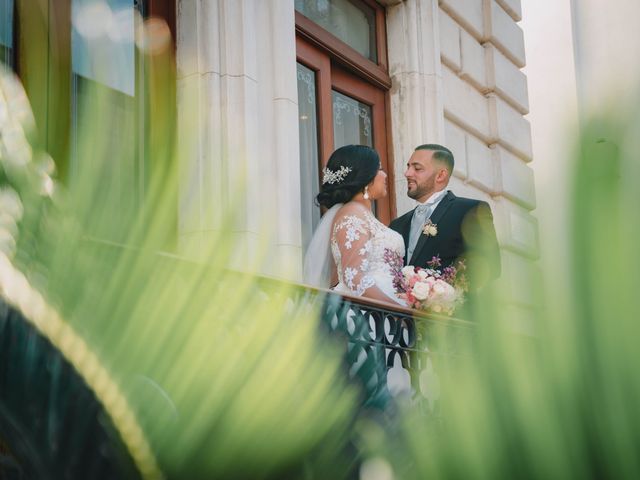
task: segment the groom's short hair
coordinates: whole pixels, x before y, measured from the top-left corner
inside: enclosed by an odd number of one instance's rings
[[[441,145],[437,144],[424,144],[416,147],[414,151],[423,150],[428,150],[434,152],[432,158],[441,162],[444,163],[450,175],[452,174],[454,166],[454,157],[452,152],[447,148]]]

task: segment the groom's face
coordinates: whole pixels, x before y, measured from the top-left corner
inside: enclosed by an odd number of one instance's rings
[[[407,168],[405,172],[405,177],[407,180],[407,196],[420,202],[426,201],[436,190],[436,178],[439,169],[435,165],[432,157],[434,152],[429,150],[415,150],[411,156],[407,164]]]

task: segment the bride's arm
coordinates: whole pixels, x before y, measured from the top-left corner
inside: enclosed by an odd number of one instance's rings
[[[335,238],[340,254],[340,264],[336,266],[341,270],[341,274],[347,287],[355,296],[363,296],[387,302],[397,303],[398,299],[390,297],[377,287],[374,280],[369,274],[369,254],[371,246],[371,233],[368,222],[362,214],[353,212],[338,216],[335,225]]]

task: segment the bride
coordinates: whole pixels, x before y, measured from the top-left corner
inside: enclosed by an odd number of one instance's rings
[[[392,280],[403,266],[404,242],[400,234],[388,228],[374,217],[371,211],[372,201],[387,195],[387,176],[381,168],[379,156],[375,150],[363,145],[347,145],[333,152],[323,172],[323,181],[317,200],[320,205],[328,208],[311,240],[304,262],[304,278],[306,283],[325,288],[335,285],[333,290],[351,295],[361,296],[404,305],[403,301],[396,296]]]

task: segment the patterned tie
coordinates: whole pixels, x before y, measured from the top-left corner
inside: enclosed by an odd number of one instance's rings
[[[407,261],[410,261],[426,220],[431,207],[429,203],[416,207],[411,223],[409,242],[407,253]]]

